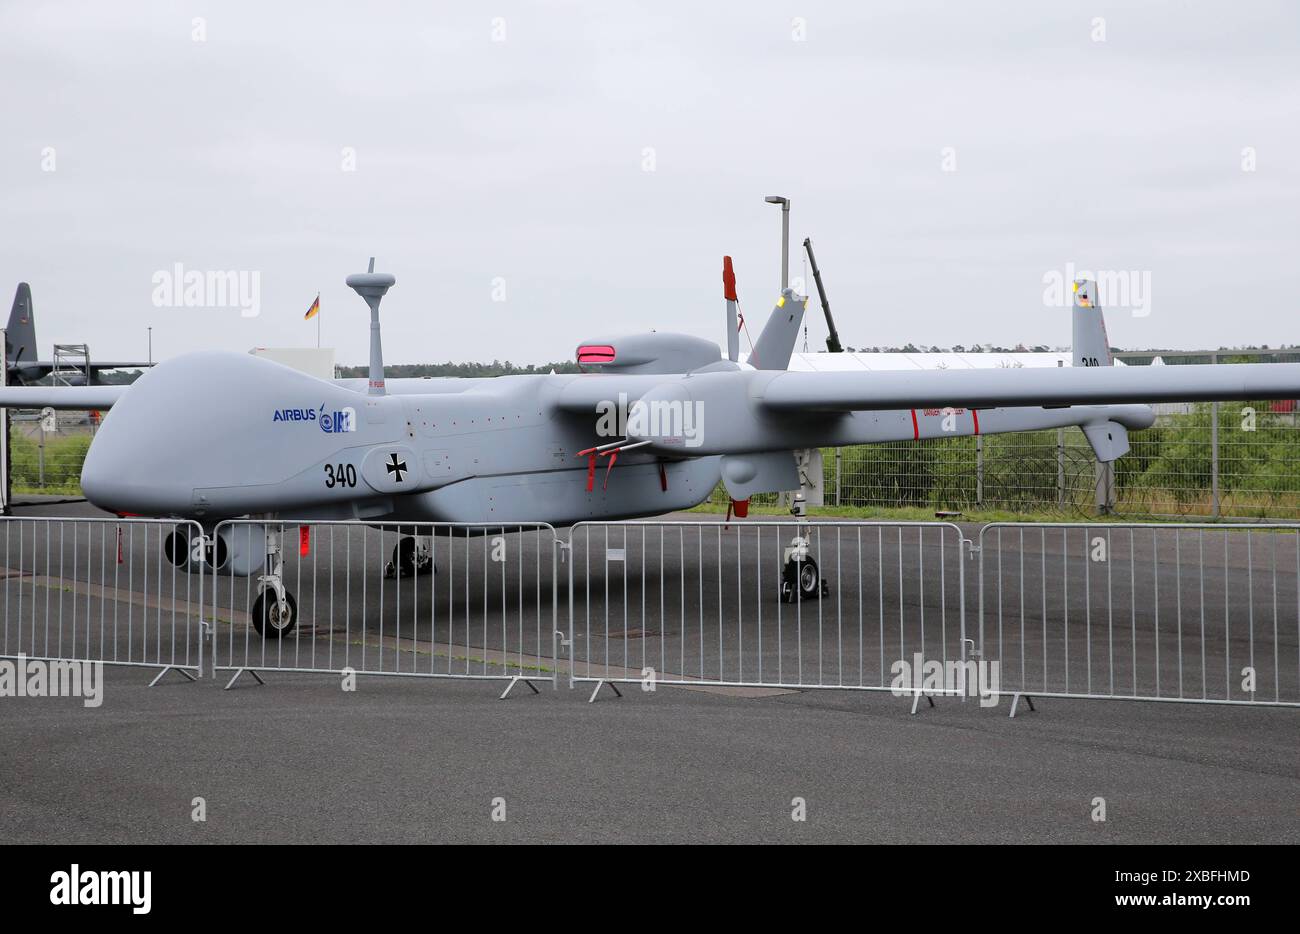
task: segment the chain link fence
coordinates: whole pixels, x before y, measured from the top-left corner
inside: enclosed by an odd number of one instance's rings
[[[908,507],[939,511],[1002,511],[1080,519],[1105,514],[1139,518],[1300,518],[1300,413],[1295,399],[1262,401],[1160,405],[1154,427],[1130,434],[1131,452],[1108,468],[1098,463],[1079,428],[997,435],[896,442],[823,450],[825,505],[878,509]],[[1300,351],[1257,350],[1159,355],[1164,365],[1299,361]],[[1130,365],[1151,365],[1155,354],[1116,354]],[[712,501],[725,505],[727,493],[719,486]],[[755,503],[776,503],[775,496],[755,498]]]
[[[11,489],[16,493],[80,495],[80,476],[83,463],[99,422],[99,417],[88,413],[62,412],[57,414],[28,411],[10,410]]]
[[[824,450],[825,504],[869,508],[915,507],[943,511],[992,510],[1082,518],[1107,513],[1131,517],[1300,518],[1300,419],[1289,401],[1251,403],[1207,403],[1181,407],[1159,407],[1155,426],[1131,435],[1131,452],[1108,467],[1098,463],[1081,431],[1077,428],[972,438],[947,438]]]

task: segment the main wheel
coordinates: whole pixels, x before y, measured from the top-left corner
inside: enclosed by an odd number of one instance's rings
[[[394,547],[392,559],[392,564],[397,578],[405,578],[414,576],[419,572],[423,572],[429,569],[433,562],[428,554],[421,555],[418,548],[417,538],[409,536],[401,538]]]
[[[800,600],[814,599],[820,596],[820,579],[818,567],[814,559],[810,557],[805,557],[801,560],[791,560],[786,563],[783,573],[783,592],[791,596],[791,601],[795,595]]]
[[[407,536],[401,538],[394,547],[392,560],[397,570],[398,576],[403,578],[413,576],[416,570],[417,551],[415,538]]]
[[[282,610],[276,598],[274,590],[267,590],[260,593],[252,605],[251,614],[254,629],[266,639],[281,639],[295,628],[297,620],[296,600],[291,593],[285,591],[285,604]]]

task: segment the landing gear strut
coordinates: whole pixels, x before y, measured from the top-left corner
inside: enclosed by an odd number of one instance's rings
[[[795,495],[791,513],[797,519],[796,534],[783,552],[783,567],[781,581],[781,598],[783,602],[790,603],[829,596],[829,583],[820,578],[818,565],[809,552],[809,542],[806,523],[806,501],[801,491]]]
[[[389,579],[411,577],[434,569],[432,552],[425,539],[412,536],[403,536],[394,547],[392,560],[384,566],[384,578]]]
[[[278,534],[268,528],[266,532],[266,572],[257,578],[258,595],[251,608],[251,616],[254,629],[266,639],[281,639],[293,631],[297,624],[298,614],[295,597],[283,586],[283,562]]]

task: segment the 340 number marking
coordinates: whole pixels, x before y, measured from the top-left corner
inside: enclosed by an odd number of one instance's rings
[[[326,488],[332,489],[337,486],[348,487],[357,487],[357,476],[355,467],[351,464],[339,464],[335,465],[326,463],[324,467],[326,478],[325,484]]]

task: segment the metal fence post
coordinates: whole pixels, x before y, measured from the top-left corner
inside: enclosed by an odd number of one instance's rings
[[[841,491],[842,463],[842,448],[835,447],[835,471],[836,475],[835,486],[835,502],[836,506],[842,505]]]
[[[1094,471],[1096,491],[1095,502],[1098,513],[1103,516],[1112,512],[1115,501],[1114,476],[1111,462],[1096,461]]]
[[[574,609],[574,565],[576,561],[576,553],[574,547],[575,535],[582,523],[578,523],[570,528],[567,547],[562,543],[561,548],[567,550],[567,574],[568,620],[567,634],[568,644],[568,686],[571,691],[575,688],[576,666],[576,643]]]
[[[967,606],[968,600],[965,567],[970,555],[966,548],[975,544],[966,539],[964,531],[954,524],[952,528],[956,533],[957,539],[959,636],[960,659],[962,676],[961,693],[961,703],[966,702],[969,689],[965,680],[967,676],[967,662],[971,660],[967,652]]]
[[[1220,518],[1221,512],[1219,449],[1219,402],[1211,402],[1211,484],[1212,514],[1213,518]]]
[[[978,559],[976,572],[978,576],[976,589],[977,611],[977,625],[978,641],[975,648],[976,657],[982,663],[987,663],[987,654],[985,650],[985,581],[984,564],[986,552],[985,537],[990,525],[986,524],[979,529],[978,537],[974,542],[974,549]],[[963,600],[966,593],[963,589]]]
[[[1219,519],[1218,455],[1218,402],[1211,402],[1210,407],[1210,514]],[[1210,354],[1210,364],[1218,364],[1218,354]]]
[[[200,563],[198,576],[199,582],[197,639],[198,640],[197,675],[200,679],[204,677],[204,650],[209,628],[208,622],[205,618],[206,600],[206,592],[205,585],[209,568],[209,563],[205,561]],[[192,527],[197,530],[197,535],[201,538],[203,531],[202,527],[196,522],[191,522]],[[215,678],[215,669],[213,674]]]
[[[1058,509],[1064,510],[1066,497],[1065,488],[1064,443],[1064,429],[1057,429],[1056,459],[1057,463],[1057,489]]]
[[[983,437],[976,434],[976,505],[983,506],[984,470],[984,464],[983,441]]]

